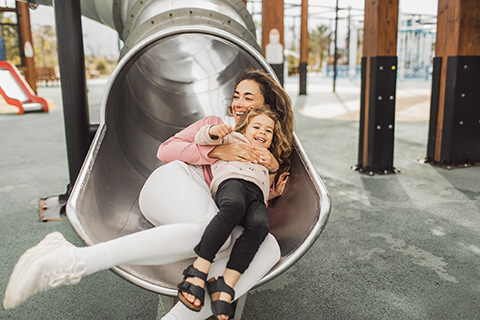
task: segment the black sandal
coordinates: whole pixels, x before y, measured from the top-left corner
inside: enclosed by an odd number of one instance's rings
[[[193,311],[198,312],[203,308],[204,303],[205,289],[201,287],[186,281],[187,278],[198,278],[206,282],[207,274],[202,272],[197,269],[192,265],[188,266],[183,272],[184,277],[182,282],[177,286],[178,290],[178,297],[181,302],[188,308]],[[200,300],[201,303],[200,306],[196,306],[185,298],[182,292],[194,295],[196,299]]]
[[[234,289],[226,284],[223,277],[218,277],[218,279],[211,278],[206,284],[207,290],[209,295],[211,299],[211,306],[214,316],[218,318],[218,315],[227,315],[231,319],[234,315],[234,311],[233,307],[231,303],[234,299],[235,293]],[[224,292],[230,295],[232,299],[230,303],[219,299],[220,295],[220,292]],[[216,299],[214,299],[214,293]]]

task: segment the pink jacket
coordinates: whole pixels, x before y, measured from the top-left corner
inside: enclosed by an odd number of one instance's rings
[[[215,146],[200,146],[195,143],[195,135],[204,125],[214,125],[223,124],[224,122],[221,118],[214,116],[209,116],[197,121],[173,136],[160,145],[156,155],[158,159],[166,163],[176,160],[179,160],[192,165],[202,165],[204,177],[209,186],[213,178],[210,166],[219,159],[217,159],[208,157],[208,153],[213,150]]]

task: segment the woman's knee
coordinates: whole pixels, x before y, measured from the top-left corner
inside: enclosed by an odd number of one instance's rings
[[[178,161],[174,161],[158,168],[149,176],[140,192],[139,199],[139,206],[142,213],[149,221],[155,225],[163,224],[187,222],[195,223],[210,220],[217,210],[208,190],[203,187],[202,183],[206,185],[204,181],[200,180],[189,169],[185,163]]]
[[[280,260],[281,256],[281,249],[278,242],[274,236],[270,233],[269,233],[261,245],[257,253],[257,255],[262,255],[264,258],[264,262],[267,264],[271,264],[272,267],[274,265]]]
[[[263,240],[266,238],[270,231],[270,227],[268,222],[266,223],[262,222],[264,223],[258,223],[253,226],[254,230],[255,233],[259,235],[257,236]]]

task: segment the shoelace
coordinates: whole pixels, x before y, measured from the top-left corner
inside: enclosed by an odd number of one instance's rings
[[[48,288],[55,288],[61,285],[65,285],[76,284],[80,281],[86,270],[86,265],[83,263],[76,263],[73,265],[68,265],[62,269],[58,269],[44,275],[44,280]]]

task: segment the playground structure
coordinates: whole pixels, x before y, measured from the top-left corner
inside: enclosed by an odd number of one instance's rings
[[[83,15],[116,29],[124,42],[119,63],[108,80],[101,105],[99,126],[69,198],[66,211],[71,224],[85,244],[90,245],[152,227],[143,217],[138,206],[139,191],[149,174],[162,163],[154,157],[159,144],[189,124],[208,115],[225,116],[227,103],[225,99],[231,97],[237,78],[245,69],[254,68],[265,70],[277,79],[273,70],[264,58],[256,41],[254,24],[242,0],[192,1],[104,1],[82,0],[81,5]],[[330,211],[330,197],[320,177],[295,137],[295,151],[290,181],[286,193],[269,208],[275,217],[271,230],[280,244],[282,256],[278,264],[260,281],[260,285],[276,277],[293,265],[311,246],[325,227]],[[113,271],[128,280],[144,288],[168,296],[176,296],[176,285],[182,278],[181,272],[192,260],[186,260],[162,266],[116,266]],[[51,0],[38,4],[51,5]]]
[[[0,9],[2,13],[7,13],[15,15],[12,22],[5,22],[0,23],[2,28],[6,25],[10,28],[16,30],[18,47],[17,49],[19,53],[7,58],[6,51],[16,52],[11,48],[6,48],[4,41],[0,41],[0,93],[7,104],[18,109],[17,115],[22,113],[39,111],[48,112],[49,109],[46,100],[37,96],[36,72],[32,42],[29,9],[27,4],[22,2],[5,2]],[[15,59],[18,68],[14,65],[9,59]],[[4,40],[1,34],[0,40]]]
[[[398,76],[399,80],[403,80],[405,78],[423,78],[427,80],[430,79],[433,67],[434,47],[436,32],[436,26],[431,24],[423,24],[416,21],[410,16],[404,16],[400,21],[398,40],[399,47],[398,50]]]
[[[18,108],[18,114],[24,114],[25,112],[38,111],[48,112],[49,110],[48,105],[46,100],[36,95],[29,85],[25,80],[18,69],[11,63],[7,61],[0,61],[0,93],[8,104]]]

